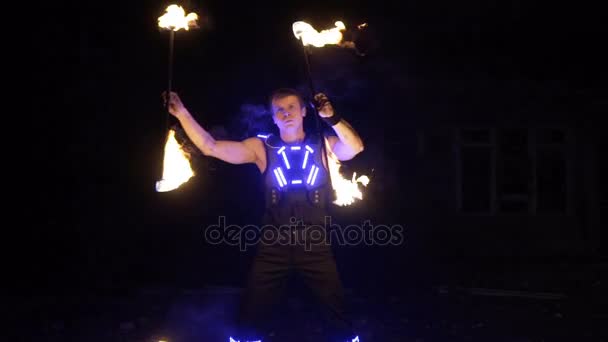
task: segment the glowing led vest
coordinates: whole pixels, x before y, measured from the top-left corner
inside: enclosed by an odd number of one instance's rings
[[[329,190],[329,174],[323,166],[323,159],[321,147],[321,139],[316,135],[308,135],[302,143],[296,144],[286,144],[278,136],[270,135],[258,135],[265,143],[267,162],[264,178],[266,198],[266,205],[275,220],[283,220],[290,215],[302,215],[308,218],[317,217],[323,217],[323,211],[318,211],[327,206]],[[279,207],[284,209],[278,210]]]
[[[259,137],[265,137],[265,141],[267,154],[266,185],[275,187],[283,192],[298,189],[304,189],[311,190],[317,188],[326,184],[328,175],[323,166],[322,161],[320,141],[313,141],[313,139],[307,139],[301,144],[284,144],[281,139],[272,135],[267,136],[263,135],[259,135]]]

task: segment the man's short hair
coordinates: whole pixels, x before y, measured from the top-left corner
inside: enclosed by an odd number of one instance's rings
[[[272,113],[272,102],[275,100],[283,98],[289,96],[296,96],[298,99],[301,107],[305,107],[305,103],[302,96],[300,92],[294,89],[290,88],[281,88],[274,90],[269,97],[269,107]]]

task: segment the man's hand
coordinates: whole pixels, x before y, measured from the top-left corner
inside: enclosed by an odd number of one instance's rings
[[[182,102],[177,93],[173,92],[170,92],[169,100],[167,97],[167,92],[163,92],[162,95],[164,103],[167,107],[168,111],[174,116],[179,119],[180,117],[184,115],[188,112]],[[167,101],[168,100],[168,104]]]
[[[314,97],[316,107],[320,117],[327,118],[332,117],[334,114],[334,110],[328,98],[325,94],[321,93],[317,93]]]
[[[351,159],[363,150],[363,142],[354,129],[343,119],[342,119],[340,114],[335,112],[326,95],[322,93],[319,93],[314,96],[314,102],[320,117],[329,125],[330,125],[337,135],[337,137],[328,137],[330,144],[330,148],[335,155],[342,161]]]

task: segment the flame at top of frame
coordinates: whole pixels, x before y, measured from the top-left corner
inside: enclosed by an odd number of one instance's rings
[[[340,44],[343,38],[343,34],[342,31],[346,30],[346,27],[342,21],[336,21],[334,28],[329,29],[319,32],[311,25],[303,21],[298,21],[293,23],[292,27],[294,35],[297,39],[301,39],[304,45],[311,45],[317,47],[322,47],[329,44],[333,44],[335,45]]]
[[[164,15],[158,18],[158,25],[159,27],[175,31],[182,29],[187,30],[198,27],[196,20],[198,19],[198,15],[195,13],[190,13],[186,16],[184,9],[180,6],[172,4],[168,6]]]

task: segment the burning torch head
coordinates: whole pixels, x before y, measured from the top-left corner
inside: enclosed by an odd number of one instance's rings
[[[198,28],[197,20],[199,16],[195,13],[190,13],[186,16],[185,11],[181,6],[175,5],[171,5],[166,8],[166,13],[162,16],[158,18],[158,24],[159,28],[175,31],[177,31],[181,29],[188,30],[192,28]]]
[[[357,26],[356,29],[347,29],[345,24],[341,21],[334,22],[335,27],[319,32],[311,25],[303,21],[293,22],[292,29],[295,37],[300,40],[305,46],[322,47],[326,45],[332,45],[344,48],[348,48],[354,50],[358,55],[362,56],[366,55],[369,49],[368,24],[364,23]]]

